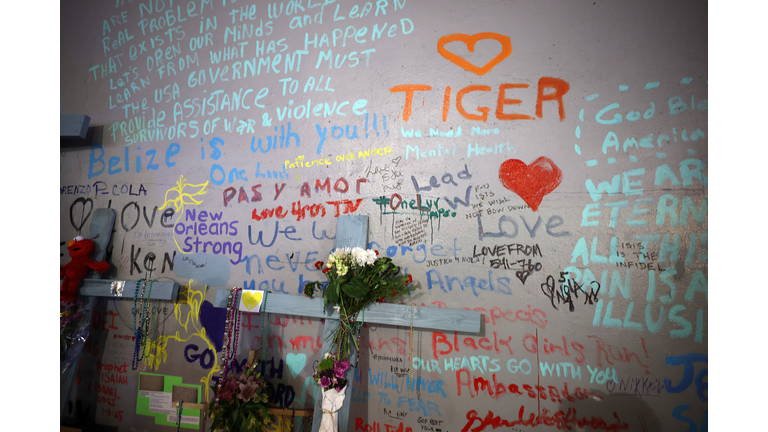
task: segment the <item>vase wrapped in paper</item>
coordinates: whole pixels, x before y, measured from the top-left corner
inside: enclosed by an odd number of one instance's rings
[[[326,353],[324,358],[319,364],[317,370],[313,375],[313,379],[317,385],[322,388],[322,411],[323,413],[319,430],[321,432],[334,432],[338,430],[338,411],[342,406],[344,401],[347,381],[344,377],[345,372],[350,368],[349,362],[345,360],[339,360],[334,354]]]

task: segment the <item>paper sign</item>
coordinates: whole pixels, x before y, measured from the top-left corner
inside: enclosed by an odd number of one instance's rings
[[[175,413],[175,410],[172,406],[172,394],[165,392],[150,392],[149,412],[171,414]]]
[[[240,298],[239,310],[243,312],[259,312],[263,299],[263,295],[264,291],[256,290],[242,290]]]
[[[198,403],[198,387],[193,387],[174,385],[172,388],[172,402],[177,402],[182,401],[186,403]]]
[[[138,392],[136,403],[136,414],[154,417],[156,425],[169,426],[176,426],[178,418],[177,408],[173,406],[173,401],[178,399],[186,401],[190,400],[199,401],[203,398],[201,385],[183,384],[183,377],[148,373],[140,373],[140,388]],[[184,406],[182,415],[189,420],[182,420],[182,428],[199,429],[199,417],[203,412],[203,410]],[[158,383],[162,383],[162,387],[157,391],[153,391],[144,387],[158,388]],[[186,393],[190,388],[192,392]]]
[[[191,424],[198,425],[199,423],[199,417],[191,416],[187,416],[182,414],[181,421],[181,423],[186,424]],[[167,417],[167,422],[171,422],[175,424],[178,422],[178,414],[172,415],[169,414]]]
[[[139,389],[141,390],[162,392],[164,388],[164,376],[158,375],[140,374],[140,380]]]

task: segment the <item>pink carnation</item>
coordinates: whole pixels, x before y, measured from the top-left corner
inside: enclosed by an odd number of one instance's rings
[[[323,376],[320,381],[321,386],[325,388],[329,387],[331,384],[331,380],[329,377],[325,376]]]

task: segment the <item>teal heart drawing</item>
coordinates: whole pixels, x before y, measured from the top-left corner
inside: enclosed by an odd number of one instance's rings
[[[303,353],[296,354],[288,353],[286,357],[286,363],[293,378],[295,378],[305,368],[307,356]]]

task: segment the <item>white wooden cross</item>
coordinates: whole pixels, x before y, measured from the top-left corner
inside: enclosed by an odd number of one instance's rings
[[[433,330],[479,333],[481,324],[481,313],[476,311],[418,306],[412,309],[412,305],[403,305],[383,303],[370,305],[365,311],[365,323],[409,327],[412,319],[414,328]],[[279,294],[269,294],[267,308],[261,312],[304,316],[325,319],[323,340],[329,337],[339,325],[339,313],[332,308],[323,312],[323,298],[310,299],[302,296]],[[358,247],[367,248],[368,218],[364,215],[343,215],[338,217],[335,247]],[[346,395],[342,408],[338,412],[338,432],[347,432],[349,424],[349,411],[354,380],[354,367],[346,371],[347,386]],[[322,389],[317,387],[314,394],[315,406],[312,431],[317,432],[321,423],[322,411]],[[229,289],[219,289],[213,306],[226,307]],[[322,345],[323,355],[331,350],[332,344],[330,341]],[[356,347],[351,343],[350,360],[356,357]],[[362,316],[358,316],[357,320],[362,322]],[[250,311],[240,308],[244,312]]]

